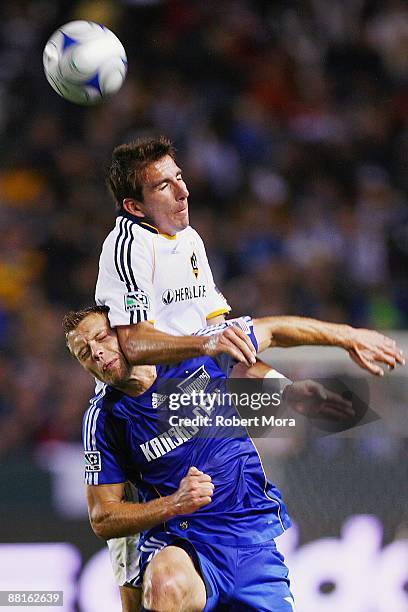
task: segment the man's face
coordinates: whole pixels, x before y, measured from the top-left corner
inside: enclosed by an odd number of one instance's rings
[[[143,186],[143,202],[140,206],[145,215],[151,220],[160,233],[172,235],[186,228],[189,224],[188,205],[188,199],[189,193],[182,177],[181,170],[170,156],[166,156],[161,159],[148,165],[145,171]]]
[[[126,360],[119,344],[116,331],[110,327],[107,316],[101,313],[89,313],[78,325],[75,330],[69,332],[67,342],[69,350],[78,360],[84,369],[103,382],[113,386],[120,386],[127,382],[130,376],[131,367]]]

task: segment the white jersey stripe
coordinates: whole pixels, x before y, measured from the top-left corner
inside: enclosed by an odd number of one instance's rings
[[[96,432],[97,420],[100,413],[101,408],[97,408],[97,409],[94,413],[92,429],[91,433],[92,437],[92,441],[91,443],[92,447],[91,450],[96,450]],[[93,484],[96,485],[98,484],[98,476],[99,476],[98,472],[94,472],[93,475]]]
[[[86,446],[85,450],[94,450],[91,446],[91,440],[89,436],[90,423],[99,401],[105,395],[106,391],[106,385],[101,390],[96,396],[91,399],[90,403],[90,407],[87,414],[84,429],[84,436],[85,440],[84,441]]]
[[[87,412],[84,424],[83,436],[84,440],[84,447],[85,451],[89,451],[96,450],[96,441],[95,437],[96,427],[96,422],[100,409],[98,405],[99,400],[105,395],[106,390],[106,386],[104,386],[100,393],[93,398],[90,403],[90,407]],[[85,478],[85,484],[98,484],[98,473],[86,473]]]
[[[156,538],[152,536],[151,536],[147,541],[159,544],[163,546],[167,545],[165,544],[167,543],[163,541]]]
[[[95,450],[90,447],[91,441],[89,436],[89,432],[90,422],[92,418],[94,412],[97,406],[98,401],[105,395],[106,389],[105,385],[101,390],[96,396],[91,399],[89,408],[86,415],[84,425],[84,442],[85,450]]]
[[[236,326],[241,328],[249,336],[251,321],[252,321],[250,316],[244,316],[238,318],[230,319],[223,322],[205,327],[197,331],[192,335],[201,336],[206,336],[213,335],[220,332],[228,327],[232,326]]]

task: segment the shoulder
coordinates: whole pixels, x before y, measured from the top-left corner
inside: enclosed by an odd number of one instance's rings
[[[82,424],[82,435],[85,449],[90,449],[91,447],[92,438],[95,437],[96,428],[100,426],[102,421],[104,421],[106,414],[104,409],[106,392],[108,391],[106,385],[102,390],[89,401],[88,407],[84,414]]]
[[[152,244],[154,235],[140,226],[137,222],[122,216],[118,216],[114,227],[107,236],[104,241],[102,248],[102,254],[107,251],[111,252],[115,248],[120,248],[129,247],[131,243],[137,243],[147,245]]]
[[[124,394],[106,385],[104,385],[100,392],[90,399],[89,404],[83,416],[83,428],[96,430],[96,427],[100,427],[103,422],[112,415],[119,414],[123,408],[124,404]]]
[[[198,232],[192,227],[188,226],[182,233],[188,238],[196,240],[200,245],[204,244],[202,239]]]

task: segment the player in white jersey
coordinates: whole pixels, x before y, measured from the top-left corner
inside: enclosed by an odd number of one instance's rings
[[[202,240],[189,225],[188,204],[188,191],[180,169],[176,164],[173,146],[164,138],[157,138],[115,148],[108,178],[108,182],[116,202],[118,215],[115,227],[105,240],[101,254],[96,293],[96,303],[108,306],[110,323],[116,328],[122,349],[129,362],[135,365],[144,364],[173,363],[208,353],[210,344],[218,343],[239,362],[250,367],[250,376],[264,377],[272,370],[263,363],[255,365],[255,355],[243,338],[222,333],[214,337],[183,335],[190,334],[210,323],[218,323],[230,309],[222,295],[216,290]],[[372,332],[368,332],[358,348],[350,347],[349,353],[360,365],[376,375],[383,371],[371,360],[382,341]]]
[[[116,221],[115,227],[105,240],[100,260],[100,270],[96,291],[96,298],[99,303],[109,304],[109,314],[111,325],[116,326],[150,321],[157,329],[172,334],[180,335],[191,334],[215,317],[229,312],[230,308],[221,294],[216,291],[203,242],[197,232],[189,226],[172,236],[160,233],[151,225],[126,212],[121,212]]]
[[[216,290],[203,242],[197,232],[188,225],[187,190],[175,161],[173,148],[167,141],[161,139],[138,147],[139,155],[139,176],[130,187],[124,178],[132,158],[132,147],[126,145],[116,149],[114,153],[109,182],[118,207],[118,216],[114,228],[105,240],[100,259],[100,266],[96,290],[96,302],[109,305],[109,316],[111,325],[126,333],[125,347],[134,338],[133,331],[152,332],[143,328],[145,322],[164,332],[181,335],[190,334],[210,322],[220,321],[219,317],[229,312],[230,308],[222,294]],[[121,586],[131,579],[135,547],[131,540],[123,538],[108,542],[116,579]],[[121,587],[122,602],[124,610],[134,606],[133,592]],[[147,166],[164,158],[165,164],[149,174]],[[153,203],[163,206],[161,210],[141,211],[140,204],[144,207]],[[139,346],[146,338],[142,335],[137,337]],[[147,183],[138,191],[137,181]],[[162,218],[170,210],[169,219]],[[156,226],[158,220],[161,232]],[[134,200],[128,196],[134,194]]]

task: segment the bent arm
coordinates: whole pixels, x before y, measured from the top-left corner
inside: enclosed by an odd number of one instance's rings
[[[146,530],[182,514],[189,514],[210,503],[214,489],[210,476],[192,466],[188,471],[186,476],[182,479],[176,492],[145,503],[124,502],[125,483],[98,485],[87,485],[87,498],[88,508],[91,525],[96,535],[104,539],[133,535],[138,532]]]
[[[89,515],[92,528],[95,534],[103,539],[133,535],[141,531],[149,529],[176,516],[173,496],[164,497],[144,503],[123,502],[125,483],[117,484],[95,485],[88,485],[86,490]]]

